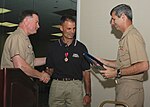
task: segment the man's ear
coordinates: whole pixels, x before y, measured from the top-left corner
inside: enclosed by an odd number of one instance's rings
[[[123,20],[127,18],[127,17],[123,12],[121,16]]]
[[[26,16],[23,20],[24,24],[27,25],[29,21],[29,18],[27,17]]]

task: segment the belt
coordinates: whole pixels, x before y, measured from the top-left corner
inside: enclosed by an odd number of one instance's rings
[[[69,81],[78,80],[80,79],[70,78],[53,78],[53,79],[61,81]]]

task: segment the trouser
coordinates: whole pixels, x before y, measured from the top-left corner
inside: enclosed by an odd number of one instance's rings
[[[82,81],[78,80],[64,81],[57,80],[53,80],[50,88],[49,101],[49,106],[52,107],[83,107],[83,90]]]
[[[134,80],[124,79],[122,80],[117,84],[116,89],[116,100],[118,101],[122,101],[128,104],[129,106],[130,107],[143,107],[144,105],[144,95],[143,82],[138,81]]]

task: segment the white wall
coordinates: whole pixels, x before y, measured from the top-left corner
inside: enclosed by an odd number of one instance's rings
[[[111,27],[109,22],[111,17],[109,13],[112,8],[117,5],[121,3],[125,3],[130,5],[133,11],[133,21],[136,28],[142,33],[143,37],[145,40],[147,48],[147,52],[150,59],[150,14],[149,9],[150,11],[150,5],[149,7],[150,1],[148,0],[120,0],[81,0],[80,3],[80,40],[86,45],[89,50],[90,53],[98,57],[101,57],[111,59],[116,59],[118,41],[112,33],[111,35]],[[114,87],[111,80],[107,81],[104,80],[101,76],[102,75],[97,74],[97,76],[99,76],[101,80],[101,82],[93,76],[92,77],[92,103],[91,107],[98,107],[99,104],[104,100],[108,99],[112,99],[113,100],[115,96],[115,92]],[[149,107],[150,101],[150,95],[149,91],[150,87],[150,80],[148,76],[148,80],[144,81],[145,95],[145,107]]]

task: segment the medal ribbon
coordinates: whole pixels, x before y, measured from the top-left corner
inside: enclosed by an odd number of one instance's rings
[[[68,57],[69,53],[67,51],[65,54],[66,59]]]

